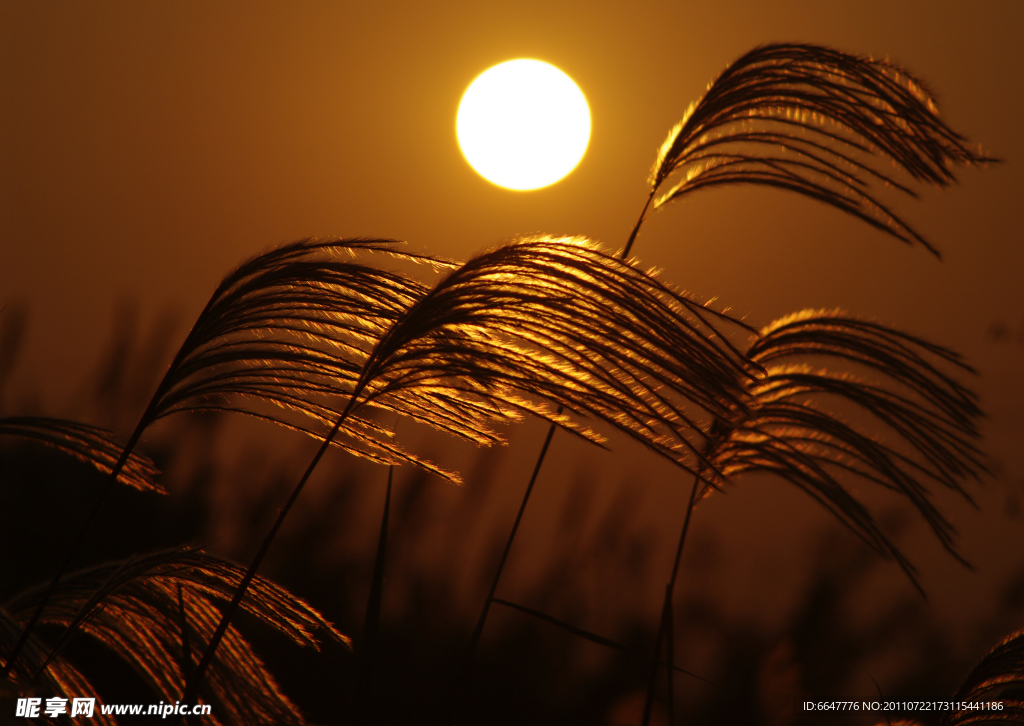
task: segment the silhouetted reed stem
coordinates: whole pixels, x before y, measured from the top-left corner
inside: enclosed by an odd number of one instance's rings
[[[389,466],[386,493],[377,548],[364,621],[363,634],[357,653],[361,660],[363,684],[361,697],[364,707],[366,717],[370,716],[372,703],[374,679],[373,679],[382,603],[382,594],[387,548],[390,503],[392,492],[394,466]]]
[[[661,646],[665,641],[668,669],[668,713],[670,726],[672,722],[673,676],[674,666],[674,635],[673,620],[674,606],[673,597],[683,550],[693,512],[697,499],[697,492],[701,481],[700,477],[696,475],[690,494],[683,525],[674,560],[672,572],[666,587],[661,619],[656,639],[655,650],[644,708],[642,726],[649,726],[654,701]]]
[[[501,558],[482,611],[472,635],[469,647],[470,655],[474,651],[482,634],[490,606],[493,602],[498,584],[531,493],[556,429],[556,424],[551,424],[545,438],[522,501]],[[560,405],[557,413],[562,414],[563,409]]]
[[[536,481],[543,464],[557,426],[553,422],[549,427],[512,527],[489,591],[469,643],[464,660],[455,681],[457,685],[452,707],[454,714],[458,712],[457,703],[460,697],[471,660],[481,638],[491,606],[495,600],[496,591],[521,521]],[[617,255],[620,260],[626,259],[633,245],[652,202],[657,189],[655,186],[651,191],[622,251]],[[559,406],[557,412],[561,415],[563,407]],[[653,660],[658,661],[658,653]]]
[[[544,461],[553,436],[557,426],[553,422],[549,428],[527,487],[516,518],[513,525],[489,592],[484,604],[471,638],[468,651],[470,657],[478,644],[506,562],[531,493]],[[621,260],[625,260],[635,240],[656,192],[655,188],[652,189],[623,249],[617,257]],[[563,413],[563,407],[559,405],[558,414]]]
[[[623,260],[627,258],[636,238],[657,190],[656,186],[652,188],[644,207],[633,228],[625,246],[620,254],[619,258]]]
[[[354,393],[348,404],[323,442],[285,504],[271,529],[263,541],[254,559],[236,590],[198,664],[194,672],[192,681],[187,685],[182,698],[182,703],[192,703],[198,691],[199,685],[231,621],[284,520],[297,499],[312,473],[325,453],[353,407],[357,397]]]

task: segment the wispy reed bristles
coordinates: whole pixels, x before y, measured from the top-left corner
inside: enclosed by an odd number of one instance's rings
[[[961,484],[985,471],[983,457],[976,445],[980,412],[975,395],[941,368],[970,372],[955,353],[875,322],[856,319],[837,311],[804,311],[768,325],[747,353],[750,361],[766,367],[765,377],[750,387],[751,416],[717,422],[716,442],[707,453],[724,479],[752,471],[766,471],[778,475],[811,495],[882,555],[893,558],[916,583],[914,569],[843,482],[850,478],[875,483],[902,496],[922,515],[945,548],[957,558],[952,525],[931,501],[930,484],[940,484],[971,500]],[[840,402],[869,417],[871,427],[864,431],[824,408]],[[806,361],[827,358],[829,369],[815,368]],[[860,379],[858,369],[878,380]]]
[[[45,444],[81,461],[88,463],[104,474],[110,474],[124,447],[115,441],[113,433],[107,430],[60,418],[24,417],[0,417],[0,436],[9,435]],[[167,493],[156,480],[159,471],[151,459],[143,454],[133,452],[123,468],[119,481],[138,490]]]
[[[246,414],[297,430],[322,440],[338,417],[369,354],[383,333],[430,288],[409,276],[381,268],[360,259],[414,261],[440,268],[450,266],[440,259],[403,252],[400,243],[390,240],[308,240],[296,242],[257,256],[224,279],[190,332],[158,393],[151,414],[152,421],[182,411],[228,411]],[[391,432],[369,418],[353,415],[346,420],[345,436],[333,442],[343,450],[379,463],[412,463],[451,476],[389,442]]]
[[[711,84],[703,97],[691,106],[660,149],[649,179],[653,195],[671,176],[683,178],[655,201],[655,208],[702,188],[735,183],[757,184],[788,190],[819,200],[859,218],[877,228],[908,243],[918,242],[937,255],[937,250],[882,202],[875,189],[886,185],[916,196],[893,172],[894,166],[915,180],[945,186],[956,180],[951,165],[988,163],[995,159],[971,147],[940,119],[935,100],[920,81],[896,65],[809,44],[771,44],[756,48],[735,61]]]
[[[607,422],[684,467],[695,472],[710,417],[744,409],[743,381],[753,378],[754,371],[716,325],[746,332],[742,323],[660,283],[655,277],[619,260],[583,238],[523,237],[471,260],[443,280],[387,332],[369,360],[357,387],[359,404],[386,401],[389,408],[448,431],[479,428],[486,419],[511,420],[525,413],[536,414],[594,442],[602,439],[569,415],[556,413],[554,407]]]
[[[184,683],[180,664],[182,635],[178,601],[181,597],[191,638],[206,642],[220,617],[219,601],[228,600],[241,579],[242,567],[191,549],[174,549],[99,566],[67,575],[53,594],[40,622],[62,629],[56,650],[45,660],[43,644],[34,637],[17,670],[18,681],[38,675],[57,693],[78,695],[95,692],[58,650],[78,631],[126,662],[159,696],[171,703],[180,698]],[[305,723],[300,713],[281,690],[246,640],[231,628],[211,670],[206,691],[216,703],[210,723],[294,724]],[[241,608],[298,644],[319,648],[321,635],[348,645],[348,640],[310,606],[279,586],[259,578],[255,579]],[[1,609],[15,623],[28,619],[44,590],[37,588],[17,595]],[[20,629],[7,628],[4,636],[7,647]]]

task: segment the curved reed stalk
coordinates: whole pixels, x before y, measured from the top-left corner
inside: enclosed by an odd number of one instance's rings
[[[99,566],[68,575],[53,594],[40,622],[63,629],[56,648],[44,660],[42,643],[33,636],[14,675],[19,681],[34,677],[45,682],[56,694],[94,693],[93,687],[57,652],[77,631],[100,644],[132,667],[156,694],[173,703],[185,684],[183,674],[191,664],[183,662],[182,645],[192,638],[206,639],[213,630],[219,614],[218,602],[228,598],[243,575],[241,567],[194,550],[175,549]],[[273,678],[240,633],[231,629],[208,682],[208,690],[216,705],[212,718],[214,723],[296,724],[305,722],[295,707],[279,689]],[[256,579],[242,608],[300,645],[319,648],[321,634],[347,645],[349,641],[314,609],[273,582]],[[20,633],[17,626],[32,614],[45,589],[41,587],[17,595],[0,609],[6,626],[0,635],[8,643]]]
[[[708,418],[746,408],[741,380],[754,377],[749,365],[715,326],[740,323],[663,285],[657,279],[607,254],[586,239],[538,237],[519,240],[479,256],[455,270],[415,304],[382,337],[367,360],[344,410],[280,513],[245,577],[252,578],[280,527],[337,430],[364,405],[382,405],[453,433],[470,429],[492,437],[487,421],[508,422],[531,412],[596,443],[603,438],[556,407],[608,423],[693,472],[701,467]],[[184,698],[193,695],[248,583],[244,578],[199,664]]]
[[[110,475],[122,451],[122,446],[115,441],[112,432],[99,428],[69,420],[40,417],[1,417],[0,422],[0,436],[9,435],[45,444],[92,466],[102,473]],[[167,492],[156,480],[159,471],[151,459],[143,454],[133,452],[122,469],[120,481],[133,488],[143,491]]]
[[[876,189],[890,186],[914,197],[917,193],[897,177],[899,173],[917,181],[946,186],[955,181],[954,164],[976,165],[997,160],[968,146],[964,138],[940,120],[935,99],[919,80],[896,65],[809,44],[770,44],[753,49],[729,66],[688,110],[660,148],[649,178],[650,194],[623,251],[629,254],[648,212],[702,188],[741,183],[766,186],[792,191],[835,207],[907,243],[919,243],[938,257],[940,253],[883,202]],[[667,591],[659,637],[660,644],[671,599],[675,574]],[[657,665],[655,661],[643,722],[648,724]],[[678,563],[693,505],[689,505],[677,554]],[[701,480],[696,477],[690,502],[694,502]],[[659,195],[664,185],[674,181],[673,186]]]
[[[624,251],[616,256],[601,254],[601,263],[617,274],[628,271],[630,285],[639,284],[641,295],[605,274],[593,279],[572,280],[580,272],[561,261],[541,258],[520,269],[521,280],[531,285],[561,268],[572,273],[567,279],[583,293],[570,307],[561,305],[551,313],[561,317],[560,323],[568,331],[579,330],[601,343],[595,358],[594,345],[570,338],[556,352],[569,363],[589,371],[598,365],[603,375],[612,374],[610,397],[602,396],[602,412],[589,410],[697,476],[709,464],[701,454],[706,441],[704,426],[689,417],[693,415],[671,402],[676,397],[712,416],[719,407],[743,409],[743,397],[734,395],[737,378],[750,378],[755,370],[735,359],[737,350],[710,325],[715,318],[737,322],[683,297],[674,304],[696,318],[692,319],[665,317],[660,298],[668,289],[623,260]],[[505,563],[555,430],[553,421],[548,431],[468,647],[471,654],[480,639]],[[575,409],[572,397],[559,399],[556,414]],[[685,426],[657,422],[662,409]],[[614,410],[625,405],[631,410],[624,415]],[[722,356],[722,367],[715,369],[715,356]],[[639,354],[630,349],[638,343],[643,347]],[[642,406],[637,414],[632,412],[638,402]],[[643,320],[654,315],[652,324]],[[653,429],[645,420],[657,423]],[[583,258],[570,264],[578,266]]]
[[[682,178],[652,202],[655,209],[700,189],[735,183],[757,184],[793,191],[844,211],[909,244],[919,243],[938,256],[938,251],[882,202],[876,190],[887,185],[915,197],[915,192],[899,179],[894,170],[902,171],[915,181],[945,186],[955,181],[953,164],[983,164],[996,160],[967,146],[966,140],[941,121],[934,97],[917,78],[893,64],[810,44],[772,44],[755,48],[729,66],[675,126],[660,149],[650,177],[652,200],[666,181]]]

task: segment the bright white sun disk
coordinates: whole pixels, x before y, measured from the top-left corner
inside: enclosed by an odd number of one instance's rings
[[[486,179],[500,186],[516,190],[537,189],[555,183],[573,170],[583,156],[589,141],[591,126],[589,109],[585,97],[570,77],[550,64],[530,59],[517,59],[494,66],[476,78],[463,95],[458,111],[456,127],[459,144],[469,164]]]

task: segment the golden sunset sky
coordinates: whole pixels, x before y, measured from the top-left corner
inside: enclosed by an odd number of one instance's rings
[[[988,448],[998,462],[998,474],[978,499],[1000,518],[1004,501],[1024,484],[1024,43],[1024,2],[595,2],[536,0],[444,2],[65,2],[6,0],[0,6],[0,304],[29,306],[28,346],[8,388],[8,402],[39,400],[51,414],[97,363],[117,300],[136,299],[146,321],[170,305],[191,322],[220,278],[238,262],[270,246],[308,236],[372,236],[406,239],[415,249],[461,259],[520,233],[586,234],[615,249],[623,244],[647,195],[646,175],[668,130],[728,63],[756,45],[776,41],[811,42],[894,60],[934,89],[947,123],[1006,163],[962,172],[959,186],[898,200],[898,210],[944,254],[942,262],[824,206],[777,191],[742,187],[703,192],[650,218],[633,251],[644,263],[662,269],[661,278],[704,297],[716,297],[756,326],[804,307],[840,307],[885,321],[960,351],[979,369]],[[460,96],[475,76],[496,63],[519,57],[544,59],[571,75],[590,102],[593,125],[590,147],[574,173],[548,189],[520,194],[492,186],[466,165],[455,140],[455,115]],[[966,508],[955,516],[969,557],[1012,537],[1020,521],[990,526]]]

